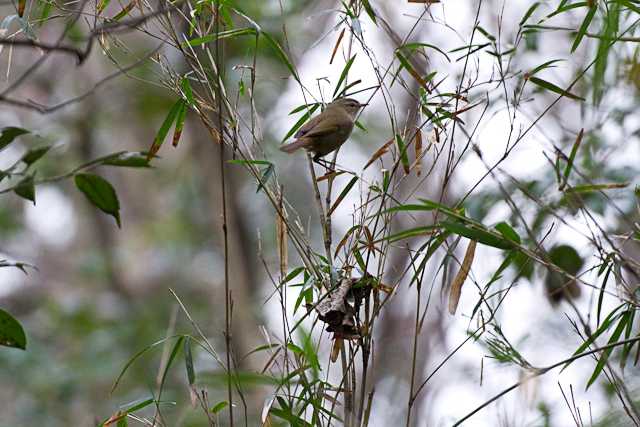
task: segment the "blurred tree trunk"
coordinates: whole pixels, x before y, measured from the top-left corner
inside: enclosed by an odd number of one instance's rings
[[[240,369],[249,368],[241,358],[260,344],[258,313],[257,307],[259,286],[261,278],[257,271],[258,265],[256,258],[257,246],[255,236],[247,227],[248,222],[241,204],[243,178],[242,171],[235,171],[231,168],[226,168],[227,206],[228,253],[230,288],[232,303],[232,336],[234,355]],[[220,147],[212,140],[206,129],[194,123],[194,133],[193,144],[194,158],[203,174],[199,182],[204,186],[198,193],[207,195],[208,215],[211,221],[209,225],[211,235],[215,236],[220,256],[224,258],[224,250],[222,238],[221,192],[219,164]],[[212,306],[220,309],[213,315],[221,317],[215,319],[218,325],[222,316],[224,304],[224,278],[222,274],[215,278],[217,287],[212,294],[213,301]]]
[[[104,281],[111,290],[124,297],[130,296],[131,292],[124,282],[119,272],[119,267],[115,256],[116,240],[114,233],[116,229],[113,220],[97,209],[89,205],[85,210],[83,217],[89,222],[91,231],[89,240],[95,242],[102,260],[105,274]],[[82,112],[75,118],[77,129],[78,142],[73,146],[77,146],[81,164],[87,163],[99,156],[96,147],[94,133],[94,124],[98,120],[96,116],[95,97],[90,97],[84,102]]]
[[[414,347],[414,333],[417,337],[413,394],[424,377],[425,369],[430,359],[434,354],[434,349],[443,336],[441,311],[433,309],[434,300],[430,302],[430,313],[421,330],[416,332],[417,289],[415,282],[409,289],[407,285],[412,274],[409,268],[409,272],[400,285],[402,289],[389,302],[383,310],[376,329],[376,363],[372,385],[375,389],[386,390],[385,394],[389,397],[391,406],[398,410],[387,415],[388,420],[406,417],[407,411],[406,403],[408,399],[412,368]],[[414,161],[413,154],[415,141],[409,140],[421,124],[421,117],[418,100],[419,86],[415,79],[408,77],[406,81],[409,87],[409,93],[402,91],[402,99],[395,102],[403,107],[397,111],[407,113],[405,117],[398,120],[398,132],[406,129],[405,144],[410,145],[407,151],[410,165]],[[413,171],[402,180],[402,187],[396,196],[402,200],[409,194],[437,200],[439,196],[439,171],[435,168],[426,182],[432,184],[418,191],[414,191],[424,178]],[[400,280],[400,276],[409,266],[406,248],[393,248],[390,252],[386,265],[394,268],[384,272],[384,283],[395,284]],[[412,227],[416,220],[424,225],[432,223],[431,214],[413,215],[412,224],[406,224],[403,217],[395,215],[391,227],[391,234]],[[411,426],[425,425],[425,420],[421,416],[429,388],[427,387],[420,394],[413,404],[411,411]],[[402,37],[393,29],[401,27],[389,19],[381,21],[387,35],[390,48],[395,49],[402,44]],[[424,312],[433,278],[427,265],[420,291],[421,295],[420,318]],[[428,72],[428,65],[424,57],[413,55],[409,59],[419,74],[425,76]],[[404,173],[401,167],[397,173],[401,177]],[[411,245],[417,241],[413,239],[406,242]],[[398,393],[398,389],[403,390],[406,385],[406,392]],[[401,381],[405,384],[401,388],[397,381]],[[426,147],[426,131],[423,138]],[[414,38],[419,39],[421,34],[416,34]],[[389,385],[389,380],[397,383]]]

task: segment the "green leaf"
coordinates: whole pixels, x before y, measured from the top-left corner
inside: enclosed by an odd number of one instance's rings
[[[530,77],[528,80],[534,84],[543,88],[550,91],[571,99],[582,101],[584,101],[584,98],[578,96],[569,92],[568,92],[561,88],[549,82],[536,77]]]
[[[184,341],[184,348],[185,364],[189,385],[193,385],[195,383],[196,377],[194,368],[193,364],[193,360],[190,342],[190,337],[186,337]]]
[[[191,86],[188,78],[186,76],[182,78],[181,83],[181,88],[186,100],[190,106],[195,107],[196,105]]]
[[[402,67],[404,67],[411,76],[425,89],[429,91],[427,84],[423,77],[419,74],[411,64],[407,58],[401,53],[399,49],[397,49],[395,54],[399,61]]]
[[[313,374],[314,379],[318,379],[321,369],[317,353],[316,352],[316,347],[313,341],[311,334],[306,332],[301,327],[299,330],[302,337],[302,347],[304,352],[304,356],[306,360],[312,368]]]
[[[342,84],[345,80],[347,76],[349,71],[353,64],[356,57],[356,55],[353,55],[347,62],[345,65],[334,90],[333,97],[337,96],[336,95],[340,90],[340,88]]]
[[[265,169],[262,174],[260,181],[257,188],[256,193],[258,193],[266,185],[273,174],[275,168],[273,164],[269,164]]]
[[[608,279],[612,271],[614,265],[612,262],[608,267],[604,276],[601,288],[599,293],[597,305],[597,310],[596,321],[598,326],[600,325],[600,321],[603,302],[605,292]]]
[[[110,392],[113,393],[119,384],[121,380],[125,374],[135,361],[145,354],[150,350],[162,344],[171,339],[185,337],[182,335],[178,335],[165,338],[158,341],[149,345],[143,349],[139,351],[131,358],[127,362],[119,374],[114,383]]]
[[[128,4],[121,9],[122,10],[111,19],[114,21],[118,21],[127,16],[128,16],[131,11],[136,6],[137,2],[133,0],[131,0]]]
[[[593,334],[579,346],[572,356],[575,356],[583,352],[603,333],[610,328],[615,320],[621,316],[621,314],[617,314],[618,311],[626,305],[621,304],[610,312]],[[569,361],[562,368],[561,372],[569,366],[573,361]]]
[[[564,171],[563,180],[559,189],[563,189],[566,184],[567,184],[570,173],[574,163],[575,158],[577,154],[578,149],[582,141],[584,133],[584,129],[581,129],[572,147],[572,149]]]
[[[297,268],[293,270],[289,273],[287,275],[283,281],[283,284],[288,282],[292,280],[305,270],[305,267],[297,267]]]
[[[407,50],[411,52],[418,49],[423,48],[427,48],[435,50],[446,58],[448,62],[451,62],[450,57],[446,54],[447,53],[438,47],[438,46],[431,44],[419,42],[413,42],[409,43],[406,43],[400,47],[400,49]],[[430,80],[430,78],[425,78],[426,81]]]
[[[226,407],[228,406],[228,402],[226,401],[221,401],[209,410],[214,414],[217,414],[221,411]]]
[[[279,383],[278,379],[266,374],[243,371],[234,371],[231,375],[223,371],[216,371],[214,372],[204,372],[200,374],[198,383],[208,384],[212,384],[214,387],[226,385],[229,380],[242,386],[265,385],[275,385]]]
[[[596,6],[595,1],[593,6],[591,6],[584,19],[579,29],[573,44],[572,43],[571,52],[572,54],[578,47],[581,41],[585,35],[597,9],[597,4]]]
[[[150,160],[157,153],[164,141],[172,125],[176,120],[182,109],[184,109],[184,99],[179,99],[172,107],[169,112],[157,133],[152,145],[148,152],[147,156],[147,160]]]
[[[18,136],[30,133],[31,132],[23,128],[15,127],[5,127],[0,130],[0,150],[2,150],[7,146],[13,142]]]
[[[401,138],[399,134],[395,135],[396,144],[397,144],[401,161],[405,173],[408,174],[410,173],[410,166],[408,157],[407,152],[407,148],[404,143],[403,139]]]
[[[100,0],[98,3],[97,9],[98,15],[102,13],[107,6],[109,5],[110,1],[111,0]]]
[[[233,160],[228,160],[227,163],[232,164],[239,164],[243,165],[247,164],[266,165],[270,165],[273,163],[272,162],[265,160],[251,160],[235,159]]]
[[[423,226],[405,230],[400,232],[392,234],[380,240],[388,241],[391,243],[408,238],[420,236],[430,235],[437,231],[439,227],[433,226]]]
[[[295,314],[303,301],[307,301],[313,297],[313,288],[308,288],[303,290],[299,293],[294,306],[294,314]]]
[[[34,179],[33,175],[29,175],[21,180],[14,189],[15,194],[19,195],[19,196],[31,201],[35,204],[36,203],[35,198],[35,186]]]
[[[505,222],[501,222],[493,227],[497,230],[507,239],[519,244],[521,243],[521,239],[519,235],[510,225]]]
[[[439,225],[452,233],[460,235],[476,241],[485,245],[501,249],[512,249],[514,245],[512,241],[505,239],[498,235],[490,232],[485,229],[482,229],[477,226],[472,224],[468,225],[456,222],[443,221]]]
[[[0,345],[25,350],[26,348],[26,337],[23,329],[19,322],[12,316],[4,310],[0,309]]]
[[[288,56],[284,51],[280,45],[272,36],[265,32],[261,32],[263,37],[273,49],[275,51],[276,55],[280,60],[284,64],[285,64],[295,79],[300,82],[299,76],[298,75],[293,64],[288,57]]]
[[[348,183],[340,194],[336,199],[327,214],[327,217],[331,215],[346,196],[355,184],[359,178],[355,175]]]
[[[121,411],[120,415],[121,417],[118,421],[117,426],[126,425],[126,418],[127,414],[129,414],[144,408],[156,402],[154,398],[148,398],[141,400],[132,402],[121,407]],[[105,427],[109,421],[109,426],[113,426],[113,417],[110,417],[98,425],[98,427]],[[124,422],[125,424],[121,424],[121,420],[125,420]]]
[[[520,27],[524,25],[526,22],[532,15],[536,9],[540,6],[540,2],[534,2],[529,8],[524,15],[519,24]]]
[[[187,41],[184,45],[193,47],[212,42],[217,40],[222,39],[241,36],[246,35],[256,35],[258,31],[254,28],[250,27],[234,29],[222,31],[217,34],[211,34]]]
[[[284,142],[297,132],[298,129],[310,118],[312,114],[316,111],[320,104],[315,104],[308,109],[303,116],[300,117],[300,118],[287,133],[281,141]],[[303,108],[306,106],[302,106]]]
[[[311,427],[311,424],[292,412],[290,408],[288,408],[285,410],[278,408],[272,407],[269,412],[269,413],[288,422],[290,426],[301,427]]]
[[[181,336],[177,339],[165,366],[159,387],[160,391],[158,395],[158,399],[159,399],[165,384],[166,378],[172,364],[175,359],[181,348],[181,345],[185,339],[185,336]]]
[[[530,77],[543,70],[549,68],[554,68],[555,66],[554,64],[559,62],[563,62],[565,60],[561,59],[555,59],[546,62],[536,67],[530,71],[528,73],[529,78]]]
[[[114,217],[118,226],[121,227],[120,217],[119,213],[120,207],[116,192],[110,183],[100,176],[92,174],[81,173],[76,175],[74,179],[77,188],[88,198],[91,203],[104,212]]]
[[[121,152],[105,158],[101,163],[101,164],[109,166],[123,167],[144,168],[150,167],[149,163],[147,159],[147,152]]]
[[[20,160],[29,166],[34,163],[42,157],[51,149],[52,145],[47,145],[31,149],[24,154]]]
[[[373,22],[377,25],[375,12],[374,11],[369,2],[369,0],[362,0],[362,4],[367,14]]]
[[[625,188],[629,186],[628,182],[624,183],[618,183],[598,184],[580,185],[569,188],[564,191],[571,193],[582,193],[600,191],[614,189],[618,189]]]
[[[608,359],[614,348],[615,347],[610,347],[602,352],[595,369],[586,386],[587,390],[595,381],[604,368]],[[618,341],[628,322],[630,318],[631,309],[628,311],[624,312],[620,319],[616,328],[612,334],[607,344],[612,344]]]
[[[186,102],[181,102],[176,117],[175,124],[174,133],[172,141],[172,145],[175,147],[177,146],[181,136],[183,129],[187,110],[187,106]]]

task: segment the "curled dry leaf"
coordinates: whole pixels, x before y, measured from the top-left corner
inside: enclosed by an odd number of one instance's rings
[[[345,31],[344,27],[341,31],[339,36],[337,40],[331,56],[329,64],[330,63],[331,65],[333,61],[338,50],[340,43],[343,38]]]
[[[336,336],[333,344],[330,359],[332,363],[335,363],[337,360],[341,350],[343,346],[343,339],[339,337]]]
[[[334,343],[332,348],[331,361],[336,360],[342,346],[344,339],[356,339],[361,337],[361,332],[356,325],[355,316],[359,310],[363,301],[368,298],[375,278],[367,273],[365,276],[355,279],[347,278],[343,278],[334,289],[330,290],[315,306],[319,319],[327,324],[326,332],[333,332]]]
[[[422,139],[422,132],[420,128],[417,128],[416,130],[414,142],[415,150],[415,169],[418,177],[421,176],[422,170],[422,152],[423,148]]]
[[[395,139],[390,139],[390,140],[386,142],[383,146],[376,151],[365,165],[363,168],[363,170],[367,169],[368,167],[388,151],[390,145],[391,146],[395,141]]]
[[[286,224],[282,217],[285,213],[282,195],[282,188],[278,195],[279,213],[276,214],[276,222],[277,244],[280,261],[280,270],[282,277],[285,277],[288,267],[288,232]]]
[[[454,279],[451,286],[449,300],[449,311],[451,315],[455,314],[461,294],[461,290],[470,270],[474,258],[476,245],[476,241],[472,240],[468,244],[466,251],[461,267]]]
[[[319,182],[330,179],[330,178],[334,178],[340,175],[345,173],[345,171],[335,171],[327,173],[317,178],[316,177],[316,182]]]

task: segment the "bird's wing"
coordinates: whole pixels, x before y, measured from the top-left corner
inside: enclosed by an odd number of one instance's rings
[[[319,115],[317,116],[316,116],[311,119],[306,123],[296,132],[294,136],[295,138],[299,138],[306,135],[307,133],[317,125],[320,119],[320,115]]]
[[[318,137],[327,135],[335,133],[339,130],[339,126],[334,123],[330,124],[325,121],[319,123],[303,135],[305,138],[312,137]]]

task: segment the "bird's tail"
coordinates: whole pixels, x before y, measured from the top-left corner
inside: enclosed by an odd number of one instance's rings
[[[291,153],[301,148],[304,148],[308,143],[308,142],[305,138],[301,138],[289,144],[283,145],[279,147],[280,150],[287,153]]]

